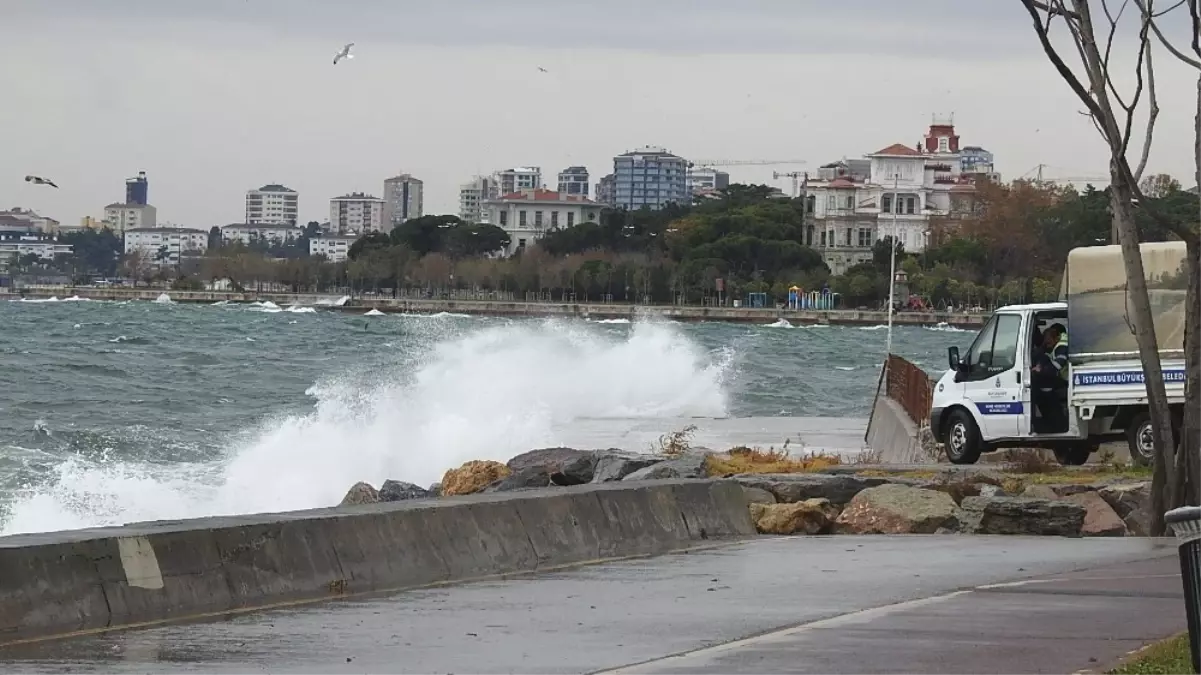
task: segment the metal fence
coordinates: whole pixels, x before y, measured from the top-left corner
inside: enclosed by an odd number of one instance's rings
[[[900,404],[915,424],[921,425],[927,422],[931,408],[934,382],[924,370],[899,356],[890,354],[887,363],[887,395]]]

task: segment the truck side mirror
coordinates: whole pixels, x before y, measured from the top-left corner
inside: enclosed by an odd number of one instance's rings
[[[957,346],[952,346],[948,348],[948,361],[950,369],[957,371],[959,370],[961,364],[959,350]]]

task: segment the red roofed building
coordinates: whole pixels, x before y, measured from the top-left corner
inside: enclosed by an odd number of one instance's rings
[[[951,119],[934,119],[927,132],[917,144],[893,143],[865,156],[863,160],[843,160],[822,166],[817,176],[806,180],[806,212],[814,219],[806,229],[803,243],[822,252],[823,258],[834,274],[842,274],[851,266],[871,260],[872,245],[893,234],[907,252],[923,251],[928,243],[932,217],[945,219],[952,214],[954,202],[972,191],[978,173],[966,173],[963,169],[960,141]],[[988,154],[980,148],[975,148],[974,158]],[[991,171],[991,155],[988,156],[986,171]]]
[[[574,195],[543,189],[532,189],[509,193],[486,202],[487,222],[502,228],[510,235],[510,245],[504,253],[508,256],[525,247],[532,245],[547,232],[570,227],[586,222],[597,222],[604,206],[581,195]]]

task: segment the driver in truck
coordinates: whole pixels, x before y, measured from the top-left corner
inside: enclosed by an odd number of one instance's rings
[[[1043,332],[1043,350],[1032,369],[1032,383],[1038,394],[1037,404],[1044,428],[1037,431],[1044,433],[1059,433],[1068,431],[1065,402],[1061,400],[1059,394],[1066,391],[1069,374],[1068,361],[1068,340],[1066,327],[1059,323],[1054,323]]]

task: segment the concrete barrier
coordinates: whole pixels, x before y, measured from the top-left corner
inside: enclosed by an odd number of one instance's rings
[[[909,417],[899,402],[883,394],[876,397],[866,437],[867,446],[880,455],[880,461],[884,463],[919,464],[937,464],[937,457],[923,450],[918,427]]]
[[[286,513],[133,524],[121,527],[0,537],[0,645],[112,629],[255,610],[358,594],[395,590],[593,562],[604,559],[657,554],[685,548],[702,540],[754,536],[743,488],[733,480],[640,482],[489,494]]]

